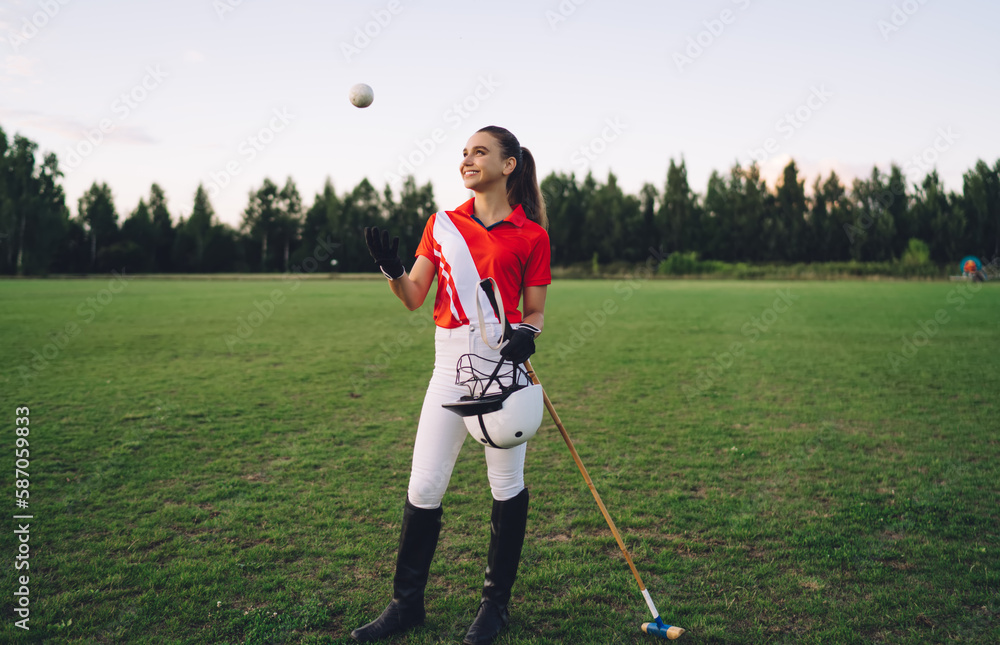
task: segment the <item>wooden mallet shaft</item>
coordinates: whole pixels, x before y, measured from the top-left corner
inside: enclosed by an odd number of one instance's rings
[[[557,412],[543,388],[543,400],[545,406],[562,436],[576,464],[588,486],[620,548],[656,622],[643,624],[643,631],[671,639],[679,638],[684,632],[683,628],[663,624],[650,596],[614,522],[606,508],[593,482]],[[524,366],[534,384],[541,384],[530,363],[526,359]]]

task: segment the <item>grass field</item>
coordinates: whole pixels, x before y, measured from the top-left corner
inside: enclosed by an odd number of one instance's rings
[[[550,288],[545,332],[533,361],[665,619],[686,628],[692,643],[1000,643],[1000,288],[921,282],[700,282],[559,281]],[[165,281],[104,279],[0,281],[5,482],[10,494],[0,542],[4,642],[91,643],[346,643],[351,629],[375,617],[387,603],[416,420],[433,353],[429,306],[410,314],[380,281]],[[528,449],[526,477],[532,496],[528,533],[505,643],[652,643],[638,628],[648,615],[634,580],[558,433],[548,419]],[[445,498],[444,530],[428,588],[428,624],[397,643],[458,643],[477,609],[488,535],[489,494],[481,448],[468,441]],[[15,509],[15,406],[30,406],[30,508]],[[29,571],[14,571],[18,513],[31,513]],[[30,632],[15,628],[16,575],[30,575]]]

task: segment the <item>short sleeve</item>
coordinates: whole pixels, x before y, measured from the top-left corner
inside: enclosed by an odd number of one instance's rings
[[[434,264],[435,268],[438,268],[439,262],[438,256],[434,252],[436,244],[433,234],[434,223],[436,219],[436,213],[429,217],[426,224],[418,247],[415,253],[415,257],[425,256]]]
[[[547,285],[551,283],[551,271],[550,267],[551,251],[548,234],[542,228],[531,250],[526,264],[523,284],[526,287]]]

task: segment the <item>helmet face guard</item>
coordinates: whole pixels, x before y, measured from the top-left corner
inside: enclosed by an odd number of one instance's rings
[[[543,410],[542,387],[534,384],[523,367],[504,359],[493,360],[474,354],[466,354],[460,357],[457,367],[456,384],[468,386],[470,394],[443,406],[462,417],[469,432],[478,442],[494,448],[507,449],[522,444],[535,435],[541,424]]]

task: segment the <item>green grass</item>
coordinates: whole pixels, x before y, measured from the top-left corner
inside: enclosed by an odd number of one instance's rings
[[[533,362],[666,620],[688,628],[689,643],[991,643],[1000,641],[1000,443],[1000,366],[1000,291],[994,283],[963,296],[952,283],[860,282],[559,281],[550,288],[546,326]],[[2,524],[0,591],[4,642],[91,643],[346,643],[351,629],[375,617],[387,603],[414,431],[433,352],[429,308],[407,313],[380,281],[273,282],[132,280],[115,296],[102,280],[0,281],[0,357],[8,490],[14,489],[14,406],[31,406],[31,632],[13,627],[14,519]],[[648,613],[626,564],[558,433],[548,420],[528,450],[526,478],[532,494],[528,536],[512,606],[513,623],[499,643],[647,643],[656,640],[638,631]],[[428,623],[397,643],[458,643],[477,607],[487,543],[490,498],[481,450],[469,441],[460,456],[445,502],[445,524],[428,591]],[[904,347],[940,309],[945,316],[927,343]],[[258,327],[239,327],[272,294],[274,310]],[[33,350],[48,358],[40,370],[32,369]],[[77,334],[57,338],[72,322]]]

